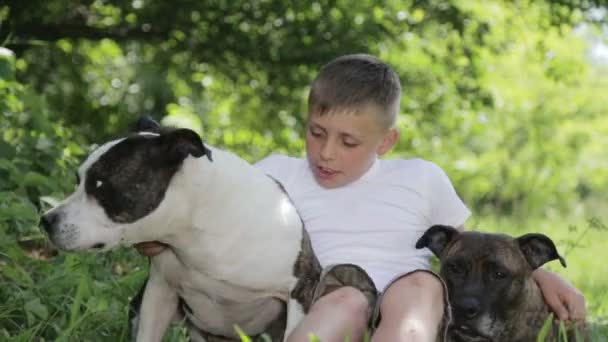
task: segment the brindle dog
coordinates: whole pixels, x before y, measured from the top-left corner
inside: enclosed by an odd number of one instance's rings
[[[541,234],[528,234],[515,238],[507,235],[476,232],[471,231],[461,232],[450,226],[437,225],[428,229],[417,242],[416,248],[428,247],[440,260],[441,268],[440,274],[446,283],[453,317],[448,329],[448,341],[465,342],[525,342],[536,341],[539,332],[549,315],[549,311],[538,286],[531,276],[532,272],[547,262],[558,259],[565,268],[566,262],[558,253],[551,239]],[[551,338],[557,337],[557,326],[551,332]]]

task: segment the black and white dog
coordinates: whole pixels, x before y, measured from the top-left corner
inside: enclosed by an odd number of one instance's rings
[[[185,129],[162,132],[154,122],[140,119],[137,132],[127,137],[106,143],[94,151],[78,169],[79,181],[77,189],[59,205],[43,215],[41,223],[55,245],[64,250],[108,250],[120,245],[128,245],[148,241],[159,241],[169,245],[169,250],[151,258],[150,273],[134,318],[136,341],[161,341],[171,321],[182,316],[189,323],[192,341],[239,340],[234,325],[254,336],[268,331],[274,341],[283,339],[299,322],[309,307],[321,271],[298,213],[280,186],[262,172],[233,154],[204,144],[195,132]]]

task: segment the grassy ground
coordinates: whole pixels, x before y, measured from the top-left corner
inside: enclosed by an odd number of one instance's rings
[[[122,249],[102,255],[88,253],[72,254],[61,253],[56,256],[45,256],[44,250],[16,244],[16,237],[5,232],[0,225],[0,340],[21,341],[125,341],[127,336],[126,322],[128,302],[142,284],[147,270],[147,261],[131,249]],[[587,299],[589,315],[594,341],[608,341],[608,277],[606,238],[608,231],[598,222],[590,223],[580,216],[572,216],[568,218],[555,217],[521,220],[510,218],[482,217],[469,221],[468,227],[488,231],[501,231],[516,235],[534,231],[547,234],[557,243],[558,249],[567,260],[569,268],[563,269],[555,261],[546,266],[565,277],[582,290]],[[186,341],[183,330],[178,328],[172,330],[166,341]]]

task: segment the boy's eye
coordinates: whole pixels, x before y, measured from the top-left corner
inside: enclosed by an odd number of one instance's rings
[[[313,127],[310,127],[309,131],[313,136],[317,137],[321,136],[322,133],[321,130],[317,129]]]
[[[358,143],[347,141],[343,141],[344,146],[351,148],[353,148],[359,145]]]

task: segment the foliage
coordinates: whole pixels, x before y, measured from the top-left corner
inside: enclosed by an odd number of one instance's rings
[[[466,202],[479,210],[497,211],[523,216],[552,209],[564,210],[575,202],[606,195],[597,189],[608,188],[608,176],[600,171],[608,167],[602,148],[608,141],[608,116],[604,115],[608,100],[600,94],[608,91],[606,64],[589,64],[587,39],[575,29],[599,20],[585,11],[598,4],[591,1],[484,1],[381,1],[292,3],[281,1],[180,1],[171,3],[138,1],[35,1],[18,1],[2,8],[0,18],[5,17],[0,33],[19,57],[17,64],[20,79],[45,95],[53,120],[60,120],[88,143],[99,142],[121,133],[136,116],[147,114],[170,123],[195,127],[209,143],[227,147],[252,161],[274,152],[301,155],[303,148],[302,136],[307,86],[320,64],[343,53],[371,52],[390,62],[399,72],[404,87],[400,125],[402,140],[395,150],[397,157],[422,156],[435,161],[447,170]]]
[[[290,2],[277,0],[232,1],[58,0],[3,1],[0,10],[0,56],[0,339],[114,340],[126,336],[126,303],[145,276],[145,262],[132,251],[122,250],[110,255],[46,255],[37,226],[39,214],[71,190],[75,181],[74,170],[92,145],[123,133],[133,118],[146,113],[168,124],[195,128],[211,144],[229,148],[252,162],[272,153],[302,155],[307,87],[321,64],[343,53],[373,52],[394,66],[402,79],[403,97],[399,122],[402,138],[392,154],[397,157],[421,156],[439,163],[448,173],[465,201],[482,217],[477,223],[505,231],[534,230],[556,234],[576,266],[566,274],[588,294],[599,337],[608,333],[601,320],[608,316],[608,302],[601,299],[607,287],[600,273],[588,274],[584,270],[603,267],[583,252],[601,256],[607,196],[608,96],[608,64],[589,60],[590,43],[601,34],[607,15],[593,15],[602,1],[509,1],[415,0]],[[582,217],[599,216],[580,230]],[[170,339],[182,339],[184,330],[176,329]]]
[[[6,78],[0,79],[0,95],[2,99],[0,106],[2,117],[0,124],[0,220],[1,232],[23,236],[30,235],[38,220],[38,208],[45,204],[53,204],[52,196],[60,196],[74,184],[73,170],[77,163],[77,158],[83,154],[84,150],[78,143],[81,139],[74,136],[73,132],[54,120],[53,116],[43,96],[38,95],[32,88]],[[3,61],[8,64],[12,64],[12,56],[8,54]]]
[[[608,84],[601,79],[607,70],[594,67],[587,62],[585,41],[573,33],[570,26],[553,27],[547,21],[544,5],[532,6],[519,1],[500,5],[490,2],[468,2],[459,8],[472,19],[460,34],[455,29],[433,22],[426,31],[405,33],[403,39],[394,39],[383,56],[399,68],[404,86],[402,128],[405,133],[397,150],[398,155],[422,155],[441,164],[452,177],[468,203],[474,203],[478,210],[486,208],[519,216],[540,212],[552,207],[561,210],[599,190],[608,187],[607,178],[597,175],[608,166],[600,151],[608,136],[608,118],[605,114],[606,100],[598,94],[608,91]]]

